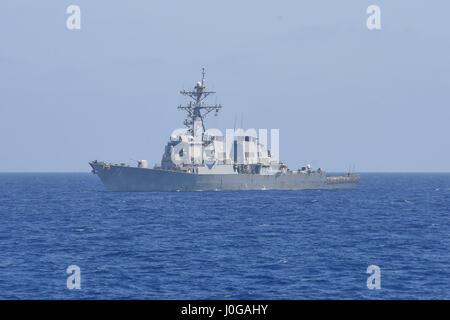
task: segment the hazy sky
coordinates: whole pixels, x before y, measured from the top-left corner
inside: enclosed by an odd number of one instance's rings
[[[346,171],[351,164],[358,171],[450,171],[450,5],[450,1],[372,0],[285,1],[185,0],[176,1],[46,0],[2,0],[0,7],[0,171],[89,171],[88,161],[94,159],[128,163],[132,159],[148,159],[151,165],[160,161],[167,140],[173,129],[181,127],[185,114],[176,108],[184,100],[179,89],[190,89],[201,77],[201,66],[207,67],[206,85],[219,93],[210,102],[224,105],[218,117],[210,117],[208,126],[222,129],[234,127],[235,119],[246,128],[280,128],[280,157],[294,169],[309,163],[329,171]],[[366,26],[366,8],[372,4],[381,6],[381,30],[369,31]],[[81,7],[81,30],[68,30],[66,9],[71,3]]]

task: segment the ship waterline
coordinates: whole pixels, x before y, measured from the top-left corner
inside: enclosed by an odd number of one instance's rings
[[[360,178],[359,175],[349,175],[328,177],[323,173],[294,173],[270,175],[248,174],[200,174],[169,170],[141,168],[124,165],[108,164],[101,162],[90,162],[93,172],[97,174],[105,186],[107,191],[137,192],[160,191],[211,191],[234,190],[296,190],[319,189],[351,189],[357,187]]]

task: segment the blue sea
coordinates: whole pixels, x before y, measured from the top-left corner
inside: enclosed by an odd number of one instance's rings
[[[359,188],[355,190],[302,191],[284,191],[120,193],[107,193],[96,176],[85,173],[2,173],[0,179],[0,299],[450,299],[450,174],[362,174]],[[66,284],[70,264],[80,267],[81,289],[68,290]],[[368,290],[367,283],[369,264],[380,267],[380,290]]]

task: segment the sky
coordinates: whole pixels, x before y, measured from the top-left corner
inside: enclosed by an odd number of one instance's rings
[[[450,1],[363,0],[273,1],[201,0],[157,1],[69,0],[9,0],[0,2],[0,172],[32,171],[90,171],[88,161],[96,159],[116,163],[133,163],[132,159],[147,159],[150,165],[159,163],[167,141],[174,129],[183,127],[184,113],[176,108],[185,101],[178,91],[192,88],[201,78],[201,68],[206,67],[206,86],[218,93],[208,101],[224,105],[218,116],[208,118],[206,127],[222,129],[237,127],[280,130],[280,158],[293,169],[309,164],[330,171],[388,172],[450,172],[450,36]],[[81,30],[68,30],[66,8],[73,4],[81,8]],[[368,5],[378,5],[381,10],[381,30],[367,30]]]

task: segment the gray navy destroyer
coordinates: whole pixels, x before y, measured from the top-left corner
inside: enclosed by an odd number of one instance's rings
[[[174,131],[167,144],[160,165],[149,169],[147,160],[137,160],[137,166],[132,166],[125,164],[114,164],[96,160],[89,162],[93,173],[98,175],[108,191],[208,191],[231,190],[292,190],[315,189],[348,189],[356,187],[360,179],[360,175],[350,174],[329,177],[321,168],[314,170],[309,164],[296,170],[290,170],[287,165],[273,156],[268,148],[255,136],[244,133],[233,135],[233,141],[227,143],[222,135],[205,128],[205,117],[214,110],[216,114],[223,107],[219,104],[213,105],[206,105],[205,99],[216,92],[206,90],[205,83],[205,73],[203,68],[202,80],[198,82],[192,91],[181,91],[180,93],[192,100],[186,105],[177,108],[186,111],[187,116],[184,122],[185,129]]]

